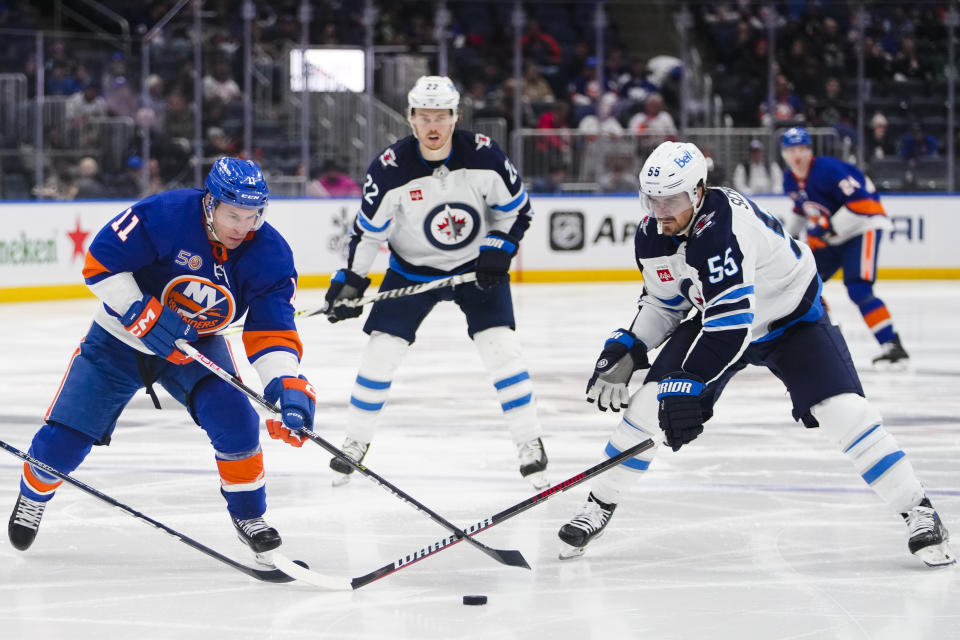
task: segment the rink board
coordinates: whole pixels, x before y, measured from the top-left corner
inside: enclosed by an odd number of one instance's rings
[[[527,282],[564,282],[638,279],[631,242],[640,216],[637,198],[632,195],[581,197],[535,195],[533,199],[534,217],[514,264],[514,279]],[[81,276],[84,253],[98,230],[132,202],[115,200],[36,203],[30,202],[0,203],[0,214],[6,222],[0,235],[0,301],[70,298],[89,295]],[[885,195],[883,201],[894,228],[885,234],[880,255],[880,277],[906,279],[960,279],[960,257],[952,242],[960,234],[959,197],[947,195]],[[357,199],[277,199],[269,207],[267,220],[282,232],[292,246],[302,287],[326,287],[330,274],[343,265],[349,230],[358,205]],[[791,204],[785,196],[758,196],[756,202],[781,219],[789,215]],[[372,271],[382,274],[388,261],[385,248]]]

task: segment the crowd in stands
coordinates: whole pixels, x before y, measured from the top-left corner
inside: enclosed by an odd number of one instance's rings
[[[696,32],[709,61],[708,69],[734,126],[766,126],[772,123],[779,129],[795,125],[832,128],[857,148],[858,60],[857,2],[790,2],[778,5],[779,10],[774,16],[774,93],[772,110],[767,103],[768,52],[770,48],[767,4],[758,2],[712,2],[696,13]],[[871,169],[909,174],[919,158],[942,155],[945,144],[947,107],[946,76],[947,34],[945,20],[949,2],[917,2],[913,3],[869,3],[863,41],[866,117],[868,126],[864,138],[864,155]]]
[[[450,0],[449,74],[461,85],[463,108],[475,118],[501,118],[509,131],[518,127],[546,130],[536,145],[541,170],[527,179],[551,191],[571,182],[588,181],[603,191],[634,191],[634,170],[653,146],[677,138],[682,62],[672,55],[637,56],[611,20],[603,33],[603,61],[596,58],[593,1],[526,2],[521,45],[524,58],[520,121],[514,121],[512,2]],[[181,11],[152,43],[149,76],[140,78],[139,41],[123,52],[91,40],[47,39],[44,61],[44,95],[63,98],[67,131],[50,131],[47,141],[53,151],[48,184],[31,185],[33,195],[48,197],[95,192],[124,199],[165,187],[192,185],[195,109],[201,109],[204,163],[221,154],[241,154],[243,134],[243,23],[234,0],[206,0],[204,30],[201,95],[195,96],[191,10]],[[733,126],[793,125],[832,127],[856,145],[857,65],[853,2],[785,2],[777,4],[773,109],[766,102],[769,46],[765,13],[768,2],[693,2],[696,42]],[[865,74],[869,93],[865,155],[873,161],[900,158],[904,163],[944,153],[944,3],[923,3],[871,6],[866,42]],[[255,0],[252,57],[258,79],[267,78],[273,116],[255,119],[252,154],[270,175],[307,175],[310,193],[340,193],[331,176],[345,158],[317,157],[308,168],[300,167],[299,134],[295,108],[285,103],[286,51],[301,38],[300,0]],[[436,44],[433,3],[409,0],[379,1],[374,43],[416,51]],[[363,2],[313,0],[309,36],[310,44],[359,46],[364,43]],[[33,38],[0,39],[0,72],[26,75],[28,98],[36,94],[37,60]],[[144,34],[176,5],[175,0],[135,3],[118,0],[100,0],[101,5],[126,19],[135,33]],[[0,0],[0,28],[53,31],[52,19],[26,0]],[[102,119],[127,118],[135,124],[127,148],[109,158],[96,155],[104,147]],[[29,131],[0,136],[3,173],[16,169],[16,143],[29,145]],[[90,172],[90,159],[97,163],[103,190],[64,188],[60,183]],[[600,151],[592,147],[597,137],[621,138],[633,134],[631,145]],[[151,141],[147,184],[142,183],[141,134],[148,131]],[[576,129],[577,137],[546,132],[559,129]],[[750,158],[741,158],[747,168],[758,150],[751,147]]]

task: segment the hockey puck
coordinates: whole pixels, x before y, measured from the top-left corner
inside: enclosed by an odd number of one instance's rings
[[[487,603],[487,595],[465,595],[462,600],[464,605],[483,605]]]
[[[294,564],[298,565],[306,569],[309,569],[309,565],[305,562],[301,560],[293,560]]]

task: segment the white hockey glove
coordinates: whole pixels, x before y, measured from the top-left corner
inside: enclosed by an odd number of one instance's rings
[[[648,348],[629,331],[621,328],[614,331],[610,338],[605,342],[604,347],[596,363],[594,372],[587,385],[586,398],[589,403],[596,402],[599,409],[604,412],[609,408],[615,412],[628,407],[630,396],[628,389],[628,383],[634,371],[650,366],[646,354]]]

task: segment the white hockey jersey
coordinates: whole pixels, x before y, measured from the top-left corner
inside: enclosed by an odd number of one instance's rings
[[[694,306],[702,314],[703,329],[687,353],[683,368],[710,382],[736,361],[750,343],[773,339],[799,320],[812,320],[822,312],[819,300],[822,286],[811,250],[784,233],[779,221],[740,193],[728,188],[710,188],[686,236],[669,237],[658,234],[655,218],[649,217],[640,224],[635,239],[636,259],[644,278],[644,291],[639,301],[640,309],[630,329],[648,348],[658,347],[671,334]]]
[[[454,130],[451,153],[445,161],[429,162],[422,157],[416,137],[408,136],[384,150],[370,166],[363,187],[362,202],[351,232],[347,268],[361,275],[367,274],[382,243],[387,240],[391,251],[390,268],[413,280],[427,280],[472,270],[481,245],[490,230],[508,233],[519,241],[529,225],[531,212],[527,193],[515,168],[497,144],[486,135],[460,130]]]

